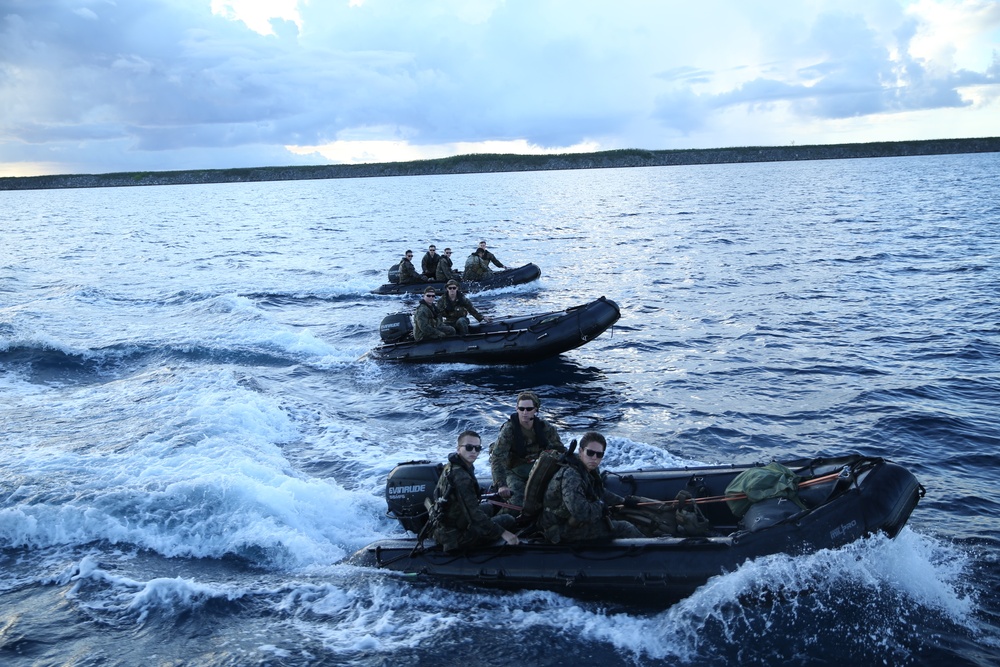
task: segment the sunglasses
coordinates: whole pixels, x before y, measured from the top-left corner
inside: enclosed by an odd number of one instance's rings
[[[532,406],[530,407],[517,406],[517,410],[523,412],[534,411],[536,408]]]
[[[474,451],[481,452],[483,448],[481,445],[477,445],[465,444],[464,447],[465,451],[470,452]]]
[[[599,459],[602,459],[604,455],[604,451],[596,451],[588,448],[583,450],[585,454],[589,457],[595,457]]]
[[[456,291],[458,288],[454,286],[453,286],[446,288],[450,291]]]

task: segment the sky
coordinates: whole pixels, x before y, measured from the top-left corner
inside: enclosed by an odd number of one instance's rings
[[[793,145],[1000,136],[1000,0],[311,0],[0,0],[0,176],[364,163],[424,159],[474,153],[570,153],[627,148],[666,149]]]

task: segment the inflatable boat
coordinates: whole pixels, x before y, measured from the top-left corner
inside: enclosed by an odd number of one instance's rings
[[[380,326],[380,334],[383,342],[368,354],[377,359],[417,363],[440,362],[484,364],[527,364],[557,355],[583,345],[608,329],[621,317],[617,303],[602,296],[595,301],[561,311],[522,316],[498,318],[489,323],[473,321],[468,334],[415,342],[412,335],[412,317],[405,312],[385,317]]]
[[[481,280],[466,280],[461,282],[462,291],[467,293],[476,292],[527,283],[538,279],[541,274],[540,268],[532,263],[520,267],[494,272],[489,276]],[[444,292],[445,282],[423,282],[402,284],[398,283],[398,264],[389,269],[389,282],[370,292],[374,294],[388,294],[421,293],[429,285],[434,287],[440,296]]]
[[[795,496],[747,501],[725,491],[742,472],[763,466],[719,466],[604,473],[607,489],[622,496],[635,495],[660,501],[665,508],[685,490],[708,524],[703,534],[621,539],[600,543],[550,544],[533,534],[530,525],[521,531],[520,545],[498,544],[447,554],[429,539],[419,540],[414,536],[380,540],[356,552],[348,561],[356,565],[400,572],[417,578],[508,589],[546,589],[570,596],[666,606],[693,593],[711,577],[735,570],[746,561],[776,554],[798,555],[828,548],[836,548],[879,531],[893,538],[902,528],[925,490],[906,468],[880,458],[851,454],[845,456],[783,462],[797,477]],[[390,474],[385,491],[390,514],[412,533],[417,533],[427,521],[423,500],[432,494],[442,467],[425,461],[399,464]],[[745,513],[739,519],[733,509],[742,502]],[[630,511],[622,508],[618,518],[627,518]]]

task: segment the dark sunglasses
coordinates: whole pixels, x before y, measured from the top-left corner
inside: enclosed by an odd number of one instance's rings
[[[465,451],[470,452],[474,451],[481,452],[483,448],[481,445],[477,445],[465,444],[464,447]]]
[[[447,288],[450,291],[459,289],[455,286],[451,286]]]
[[[520,411],[524,412],[529,411],[534,411],[536,408],[532,406],[530,407],[517,406],[517,410]]]
[[[588,448],[583,450],[585,454],[589,457],[596,457],[600,459],[604,457],[604,451],[595,451]]]

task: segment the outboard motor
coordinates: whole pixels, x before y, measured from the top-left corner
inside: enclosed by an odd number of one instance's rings
[[[388,282],[394,284],[399,284],[399,264],[397,263],[390,267],[388,271]]]
[[[428,461],[413,461],[399,464],[388,474],[386,485],[386,499],[388,507],[387,515],[398,520],[405,530],[418,534],[427,522],[427,511],[424,500],[433,497],[434,490],[444,466],[440,464],[433,464]]]
[[[410,315],[406,313],[398,313],[386,316],[382,321],[379,330],[381,338],[384,343],[395,343],[402,340],[413,331],[412,321]]]

